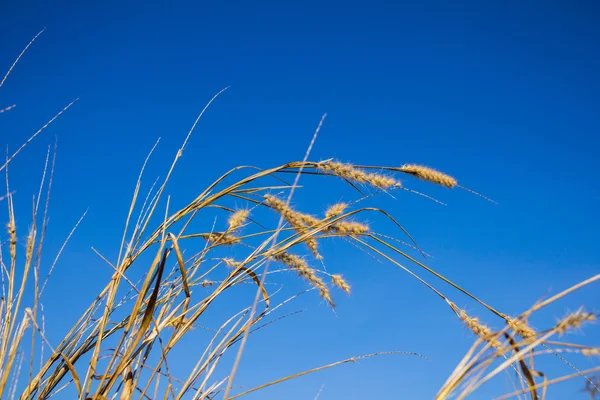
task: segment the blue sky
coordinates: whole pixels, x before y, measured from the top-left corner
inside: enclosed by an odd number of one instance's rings
[[[456,175],[460,183],[495,199],[497,206],[462,191],[448,191],[406,179],[408,184],[449,204],[444,207],[407,193],[399,193],[395,200],[381,197],[377,201],[399,219],[433,258],[429,264],[507,313],[518,314],[539,299],[599,272],[598,234],[600,190],[597,185],[600,120],[600,6],[591,2],[354,2],[68,2],[4,1],[0,7],[0,68],[5,71],[33,35],[47,26],[0,92],[0,108],[14,103],[18,106],[0,117],[0,145],[14,149],[72,99],[81,99],[11,165],[12,184],[20,203],[20,220],[27,225],[29,195],[35,193],[47,146],[58,140],[58,156],[51,208],[48,252],[55,250],[86,208],[89,212],[65,253],[46,294],[47,324],[59,332],[80,312],[76,298],[89,300],[111,273],[91,251],[90,245],[114,256],[139,168],[158,136],[162,139],[145,180],[146,190],[157,175],[163,176],[199,110],[221,88],[231,86],[211,107],[190,142],[168,191],[177,204],[184,204],[221,173],[239,163],[267,167],[302,157],[322,113],[328,114],[311,159],[334,158],[359,164],[394,165],[417,161]],[[430,399],[473,339],[444,304],[395,266],[379,263],[341,242],[325,248],[328,270],[343,272],[355,289],[348,299],[338,294],[336,315],[315,298],[301,304],[309,309],[251,340],[235,383],[251,386],[300,370],[358,354],[390,350],[416,351],[429,357],[429,361],[403,356],[374,359],[311,376],[265,391],[258,398],[312,399],[324,383],[321,399],[387,398]],[[308,178],[304,183],[323,194],[323,204],[305,206],[310,197],[300,192],[295,200],[315,213],[331,202],[356,195],[344,188]],[[540,326],[583,303],[598,309],[597,288],[587,288],[531,322]],[[443,290],[457,303],[497,327],[501,323],[449,288]],[[577,398],[582,380],[560,386],[552,398]],[[598,346],[600,337],[594,326],[576,339]],[[73,307],[61,308],[65,285],[72,286]],[[500,377],[500,384],[476,398],[487,398],[507,384]],[[551,372],[570,373],[561,364],[550,360]],[[591,366],[591,360],[578,360],[581,369]]]

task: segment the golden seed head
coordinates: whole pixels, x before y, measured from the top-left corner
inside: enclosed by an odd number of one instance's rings
[[[320,220],[316,218],[311,215],[298,212],[298,216],[302,223],[308,227],[310,227],[316,225],[321,222]]]
[[[272,195],[265,195],[265,204],[274,209],[282,215],[298,233],[304,232],[307,226],[312,226],[318,224],[320,221],[312,216],[295,211],[288,206],[285,202]],[[316,239],[309,237],[303,241],[318,260],[322,258],[318,252]]]
[[[331,307],[335,307],[328,288],[320,277],[318,277],[314,269],[310,268],[306,262],[300,257],[289,253],[283,252],[274,256],[275,259],[287,265],[294,270],[303,278],[308,281],[310,285],[316,288],[319,292],[320,296],[328,302]]]
[[[241,263],[234,260],[235,259],[229,258],[222,258],[223,262],[229,267],[232,268],[236,268],[241,265]]]
[[[459,317],[472,332],[476,335],[489,342],[491,346],[497,349],[501,348],[501,345],[498,339],[494,338],[491,329],[485,325],[479,322],[479,319],[475,317],[469,317],[465,311],[461,309],[459,313]]]
[[[525,339],[527,339],[537,336],[536,332],[532,328],[528,326],[526,322],[521,320],[518,318],[510,318],[506,320],[508,326],[519,335]]]
[[[587,348],[582,350],[582,354],[586,356],[589,356],[600,355],[600,348]]]
[[[235,212],[230,216],[228,220],[229,228],[230,231],[234,231],[240,228],[246,221],[249,215],[249,210],[243,209],[242,209]]]
[[[566,333],[566,331],[570,329],[579,328],[583,323],[587,322],[591,322],[596,320],[596,315],[592,313],[584,312],[580,310],[568,316],[559,322],[556,328],[557,333],[562,334]]]
[[[348,221],[343,221],[332,225],[331,230],[346,235],[360,235],[365,234],[369,232],[369,227],[366,225],[358,222]]]
[[[456,179],[444,173],[428,167],[419,165],[411,164],[405,164],[398,170],[415,176],[420,179],[451,188],[455,187],[458,184]]]
[[[339,288],[349,295],[351,290],[351,288],[349,284],[344,280],[342,276],[338,274],[333,274],[335,275],[331,275],[332,283],[335,286]]]
[[[8,232],[9,236],[9,250],[11,258],[14,259],[16,256],[16,245],[17,241],[16,230],[16,226],[13,220],[12,220],[8,222],[7,227]]]
[[[366,172],[356,168],[349,164],[345,164],[337,162],[329,161],[318,165],[318,168],[325,172],[327,172],[340,177],[360,183],[369,184],[381,189],[387,189],[395,186],[399,187],[401,184],[392,177],[380,174]]]
[[[274,209],[278,212],[295,228],[302,228],[306,225],[313,225],[319,222],[317,219],[309,215],[298,212],[294,210],[290,207],[282,200],[274,196],[270,195],[265,195],[265,204]]]
[[[304,242],[316,258],[320,260],[323,259],[323,258],[318,251],[317,242],[314,238],[307,238]]]
[[[223,232],[212,232],[214,233],[205,234],[204,237],[207,240],[212,243],[216,243],[226,245],[232,245],[236,244],[240,242],[240,239],[234,236],[222,233]]]
[[[338,203],[331,206],[327,209],[325,215],[327,219],[332,218],[337,216],[343,214],[346,209],[348,208],[348,204],[344,203]]]

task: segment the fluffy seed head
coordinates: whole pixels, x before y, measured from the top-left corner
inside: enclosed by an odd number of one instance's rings
[[[349,295],[351,290],[351,288],[349,284],[344,280],[342,276],[338,274],[333,274],[335,275],[331,275],[332,283],[335,286],[339,288]]]
[[[282,215],[294,228],[304,228],[305,225],[313,225],[319,221],[310,215],[301,213],[294,210],[290,207],[282,200],[274,196],[270,195],[265,195],[265,204],[272,208]]]
[[[348,206],[348,204],[344,203],[338,203],[331,206],[327,209],[325,215],[327,219],[335,217],[344,213]]]
[[[345,235],[360,235],[365,234],[370,231],[367,225],[358,222],[348,221],[342,221],[332,225],[331,230]]]
[[[328,302],[331,307],[335,307],[329,290],[321,278],[317,276],[316,272],[311,268],[307,264],[302,258],[289,253],[283,252],[274,256],[275,259],[287,265],[294,270],[303,278],[308,281],[310,285],[316,288],[319,292],[320,296]]]
[[[566,333],[566,331],[570,329],[579,328],[583,323],[587,322],[591,322],[596,320],[596,315],[592,313],[586,312],[580,310],[568,316],[559,322],[556,328],[557,333],[562,334]]]
[[[229,217],[228,221],[229,229],[230,231],[234,231],[238,229],[244,224],[247,219],[249,215],[249,210],[243,209],[242,209],[235,212]]]
[[[216,243],[226,245],[232,245],[236,244],[240,242],[240,239],[234,236],[226,234],[219,232],[212,232],[214,233],[205,234],[204,237],[207,240],[212,243]]]
[[[451,188],[455,187],[458,184],[456,179],[446,174],[431,168],[424,166],[412,164],[405,164],[398,170],[415,176],[420,179]]]
[[[536,332],[532,328],[528,326],[526,322],[521,320],[518,318],[510,318],[506,320],[508,326],[519,335],[525,339],[528,339],[536,336]]]
[[[399,187],[401,184],[392,177],[374,173],[368,173],[362,170],[356,168],[349,164],[344,164],[338,162],[328,161],[318,165],[318,168],[323,171],[350,180],[360,183],[369,184],[381,189],[387,189],[395,186]]]
[[[461,309],[459,312],[459,317],[472,332],[476,335],[480,337],[489,342],[491,346],[497,349],[501,348],[501,345],[498,339],[494,338],[491,329],[485,325],[479,322],[479,319],[475,317],[469,317],[465,311]]]
[[[222,258],[223,262],[229,267],[232,268],[236,268],[241,265],[241,263],[234,260],[235,259],[229,258]]]
[[[271,195],[265,195],[265,204],[272,208],[282,215],[298,233],[305,232],[306,228],[318,224],[320,221],[312,216],[295,211],[283,201],[276,197]],[[322,258],[318,252],[316,240],[312,237],[308,237],[303,241],[318,260]]]
[[[17,240],[16,233],[16,226],[13,220],[10,220],[7,225],[7,229],[9,236],[9,250],[11,258],[14,259],[16,256],[16,244]]]
[[[586,356],[589,356],[600,355],[600,348],[587,348],[582,350],[582,354]]]

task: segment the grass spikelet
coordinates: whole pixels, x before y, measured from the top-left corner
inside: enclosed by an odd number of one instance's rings
[[[325,213],[325,216],[327,219],[335,217],[344,213],[344,211],[348,208],[348,204],[344,203],[336,203],[328,208]]]
[[[222,260],[228,267],[232,268],[236,268],[240,266],[241,264],[242,263],[238,262],[231,258],[223,258]]]
[[[274,196],[270,195],[265,195],[265,204],[272,208],[282,215],[294,228],[304,228],[307,223],[313,221],[313,217],[303,214],[294,210],[290,207],[282,200]]]
[[[351,287],[350,286],[343,278],[340,274],[334,274],[332,275],[331,276],[332,284],[342,290],[347,294],[349,295],[351,291]]]
[[[349,164],[340,163],[338,162],[328,161],[318,165],[318,169],[346,179],[360,183],[368,184],[381,189],[387,189],[394,186],[399,187],[402,185],[392,177],[380,174],[372,173],[368,173]]]
[[[241,240],[237,237],[219,232],[215,232],[213,233],[206,234],[202,236],[208,241],[212,243],[227,245],[231,245],[238,244]]]
[[[207,280],[203,280],[200,284],[203,288],[212,286],[216,283],[213,281]]]
[[[238,230],[246,221],[249,215],[249,210],[245,209],[242,209],[235,212],[230,216],[228,220],[229,230],[231,232]]]
[[[16,226],[14,220],[11,219],[8,223],[7,225],[7,229],[9,236],[9,249],[10,255],[12,259],[15,259],[16,255],[16,245],[17,241],[16,232]]]
[[[489,342],[491,346],[497,349],[502,348],[501,344],[498,339],[494,338],[491,329],[485,325],[481,323],[477,317],[470,317],[464,310],[460,309],[458,315],[461,320],[475,335]]]
[[[532,338],[536,336],[536,332],[532,328],[528,326],[526,322],[518,318],[508,318],[506,321],[508,326],[516,333],[520,336],[526,339]]]
[[[358,222],[350,221],[343,221],[335,224],[331,227],[332,230],[341,234],[346,235],[360,235],[368,233],[370,229],[367,225]]]
[[[307,226],[313,226],[319,222],[317,219],[309,215],[298,212],[289,207],[285,202],[274,196],[270,195],[265,195],[265,204],[274,209],[284,217],[296,231],[303,232]],[[309,236],[304,242],[317,259],[321,259],[322,258],[319,253],[317,247],[317,243],[315,239]]]
[[[444,186],[450,188],[456,187],[458,183],[456,179],[444,173],[428,167],[420,165],[412,164],[406,164],[398,169],[399,171],[413,175],[422,180],[428,181],[432,183]]]
[[[561,335],[565,333],[570,329],[575,329],[580,327],[583,323],[587,322],[591,322],[596,320],[596,315],[592,313],[586,312],[580,310],[572,314],[571,314],[560,321],[555,328],[557,333]]]
[[[316,225],[321,222],[320,220],[316,218],[311,215],[302,213],[298,213],[298,217],[299,217],[303,224],[309,227]]]
[[[335,307],[329,290],[321,278],[317,276],[314,270],[308,266],[304,259],[298,256],[284,252],[274,256],[275,259],[287,265],[298,273],[301,277],[305,279],[314,287],[319,291],[320,296],[328,302],[332,308]]]
[[[600,355],[600,348],[587,348],[582,350],[582,354],[585,356],[595,356]]]

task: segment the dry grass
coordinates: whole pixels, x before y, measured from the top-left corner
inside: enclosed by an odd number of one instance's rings
[[[395,246],[398,238],[377,234],[375,221],[368,225],[363,222],[366,214],[391,221],[397,228],[397,234],[418,247],[401,225],[384,210],[341,203],[326,208],[323,218],[298,211],[289,201],[300,175],[320,179],[342,179],[358,190],[376,193],[402,188],[401,173],[450,188],[457,186],[457,180],[434,169],[410,164],[400,167],[354,166],[333,161],[308,161],[292,162],[265,170],[239,166],[217,178],[180,209],[172,210],[165,188],[204,109],[185,139],[164,180],[141,201],[141,184],[147,159],[136,182],[117,258],[111,261],[97,252],[114,274],[58,344],[48,343],[40,300],[47,279],[42,281],[41,255],[48,218],[47,207],[54,167],[48,155],[29,230],[23,235],[17,225],[8,172],[9,164],[19,152],[49,124],[45,125],[0,167],[6,173],[7,189],[2,201],[7,208],[6,225],[8,240],[1,242],[0,255],[3,295],[0,308],[0,398],[47,399],[71,386],[79,399],[185,398],[200,399],[233,399],[297,377],[367,357],[401,353],[392,352],[353,357],[231,393],[234,374],[220,376],[217,368],[228,352],[245,342],[245,337],[280,318],[276,313],[299,295],[283,299],[267,285],[266,279],[290,272],[296,274],[329,305],[334,308],[332,286],[350,295],[350,285],[340,274],[326,272],[318,246],[325,238],[345,241],[404,270],[450,306],[450,310],[475,334],[475,343],[441,387],[436,399],[464,398],[474,393],[481,385],[509,369],[517,372],[515,396],[524,393],[534,399],[543,398],[551,384],[596,372],[600,367],[549,380],[532,361],[547,355],[563,358],[558,353],[576,353],[590,357],[598,354],[598,349],[565,342],[553,342],[553,337],[577,329],[596,319],[596,314],[579,310],[544,330],[533,330],[527,323],[534,313],[576,290],[600,279],[600,274],[535,305],[513,319]],[[256,286],[258,302],[236,305],[238,310],[226,316],[186,376],[174,377],[169,367],[173,350],[181,345],[183,337],[194,335],[207,313],[221,298],[245,284]],[[466,296],[490,316],[503,322],[505,328],[495,331],[459,307],[415,271],[429,275],[433,281],[451,286],[453,295]],[[21,371],[23,359],[31,360],[44,358],[39,368],[32,361]],[[276,226],[269,222],[274,212],[283,222]],[[229,202],[244,203],[243,208],[230,209]],[[297,178],[292,185],[284,180],[290,173]],[[225,246],[235,258],[222,256]],[[38,208],[44,191],[46,207]],[[25,246],[18,246],[19,238],[25,236]],[[272,261],[281,269],[267,269]],[[287,202],[279,197],[281,192],[287,195]],[[588,385],[597,385],[589,378]]]

